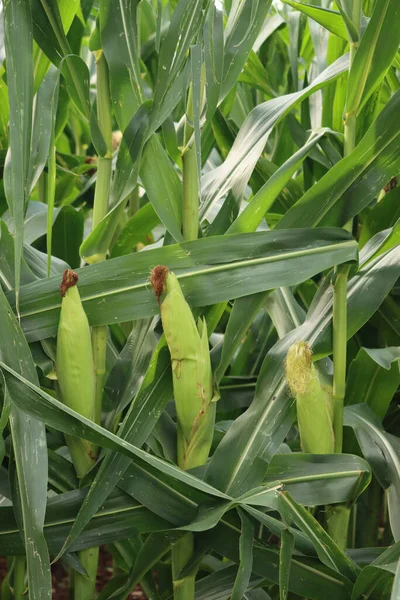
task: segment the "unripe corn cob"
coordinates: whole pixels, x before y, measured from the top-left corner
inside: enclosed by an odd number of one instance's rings
[[[95,380],[90,330],[86,314],[83,308],[77,285],[78,278],[77,274],[70,270],[65,270],[60,288],[62,299],[60,318],[57,339],[57,346],[56,369],[62,402],[70,408],[89,419],[94,421],[95,407]],[[65,436],[78,477],[83,477],[93,464],[95,459],[95,447],[90,442],[71,436]]]
[[[152,272],[150,279],[159,302],[164,332],[171,356],[174,394],[177,416],[178,440],[177,446],[178,454],[178,465],[183,469],[188,469],[205,464],[207,460],[212,441],[215,418],[215,410],[213,382],[208,343],[207,327],[204,320],[199,319],[197,324],[185,299],[176,276],[163,266],[158,266]]]
[[[320,383],[317,371],[312,361],[312,351],[306,342],[297,342],[291,346],[288,352],[286,362],[286,378],[290,389],[296,400],[297,417],[302,449],[305,453],[322,454],[334,453],[334,436],[332,422],[333,414],[332,396],[329,390]]]

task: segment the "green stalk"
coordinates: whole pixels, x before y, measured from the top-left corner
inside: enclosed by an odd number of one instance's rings
[[[112,163],[112,158],[107,156],[103,158],[99,156],[98,160],[97,177],[95,191],[93,209],[92,230],[96,229],[95,228],[108,212],[110,186]],[[101,256],[97,262],[104,260],[106,256]]]
[[[171,555],[172,565],[172,575],[174,595],[174,600],[194,600],[195,588],[195,583],[196,573],[193,573],[182,578],[179,576],[181,572],[188,563],[193,555],[194,545],[194,534],[188,531],[185,535],[172,545],[172,551]],[[183,469],[191,469],[190,464],[181,465],[178,459],[178,466]]]
[[[198,235],[198,215],[199,211],[198,200],[199,191],[198,184],[198,174],[196,150],[194,141],[191,146],[186,147],[182,154],[183,193],[182,218],[182,231],[184,240],[189,241],[197,239]]]
[[[109,208],[109,199],[112,165],[112,135],[111,102],[108,66],[102,51],[98,51],[96,64],[97,72],[97,101],[98,119],[99,125],[108,149],[107,154],[103,157],[99,157],[93,209],[93,216],[92,231],[107,213]]]
[[[333,415],[334,449],[336,453],[341,453],[343,444],[343,418],[346,377],[347,333],[347,284],[349,265],[340,265],[335,270],[333,308],[333,361],[334,365],[333,388]],[[326,527],[329,534],[343,552],[346,546],[351,507],[346,504],[338,504],[327,507]]]
[[[98,565],[99,547],[91,547],[93,548],[88,548],[79,552],[79,559],[87,574],[87,577],[82,574],[75,571],[74,576],[75,600],[92,600],[95,596],[95,589]]]
[[[188,532],[172,546],[172,570],[174,594],[174,600],[190,600],[194,598],[195,588],[195,574],[186,577],[182,579],[179,578],[179,574],[187,564],[193,553],[194,545],[194,537],[192,533]]]
[[[160,265],[153,269],[150,280],[159,303],[164,333],[170,351],[175,404],[177,416],[177,446],[178,466],[183,470],[190,470],[207,462],[212,442],[216,411],[215,402],[218,396],[214,389],[209,350],[207,326],[204,319],[195,320],[192,312],[183,294],[176,276],[164,266]],[[181,579],[180,575],[192,557],[194,544],[193,533],[186,533],[172,546],[172,569],[174,593],[175,600],[193,600],[196,574],[195,569]]]
[[[25,556],[16,556],[14,560],[14,600],[24,600],[25,584]]]
[[[97,108],[99,125],[108,149],[107,155],[98,158],[97,176],[94,199],[92,229],[93,230],[108,212],[112,167],[112,128],[110,88],[108,66],[102,51],[99,51],[96,57],[97,81]],[[107,329],[106,325],[92,328],[92,337],[93,357],[95,372],[95,403],[94,420],[98,425],[101,420],[102,400],[106,360]],[[87,573],[87,577],[76,572],[75,576],[75,600],[92,600],[95,595],[95,590],[99,550],[98,546],[79,551],[79,558]],[[104,260],[106,256],[98,256],[98,262]]]
[[[348,156],[352,152],[355,147],[356,143],[356,115],[352,114],[347,114],[344,129],[345,136],[344,137],[344,156]]]
[[[139,210],[140,206],[139,186],[136,186],[129,196],[129,213],[131,217]]]
[[[349,506],[345,504],[338,504],[327,507],[326,514],[326,524],[328,533],[336,543],[339,548],[343,551],[346,551],[349,522],[351,510]]]
[[[341,265],[335,268],[333,310],[333,360],[334,366],[333,389],[333,400],[334,404],[333,417],[333,425],[335,441],[335,453],[341,453],[343,445],[343,417],[346,380],[347,334],[347,284],[349,269],[349,265]],[[332,538],[342,550],[346,549],[351,507],[346,504],[327,507],[327,518],[326,522],[328,532]],[[344,131],[344,156],[348,156],[354,149],[356,144],[356,114],[346,112],[346,117]],[[361,0],[353,0],[351,19],[360,32],[361,12]],[[358,46],[350,41],[350,70],[353,63],[354,57]],[[352,220],[345,227],[348,231],[352,231]]]
[[[47,276],[50,277],[51,269],[52,239],[52,233],[53,217],[55,200],[56,178],[56,149],[54,141],[54,125],[53,127],[50,145],[50,150],[48,158],[48,168],[46,192],[47,210]]]
[[[76,473],[79,479],[82,479],[94,465],[96,458],[96,450],[92,443],[77,437],[65,435],[65,437],[71,457],[72,458]]]
[[[182,230],[184,241],[190,241],[198,238],[199,189],[198,184],[198,173],[197,156],[193,133],[193,129],[188,122],[188,118],[192,120],[193,114],[192,85],[189,90],[186,112],[188,116],[185,123],[184,132],[184,148],[182,152],[182,173],[183,185],[182,208]]]
[[[92,336],[93,358],[95,370],[95,392],[96,396],[94,420],[97,425],[101,423],[102,400],[104,380],[106,369],[107,330],[107,326],[99,326],[97,327],[93,327],[92,332]]]
[[[92,231],[108,213],[112,166],[112,130],[110,89],[108,67],[103,52],[99,51],[96,62],[97,74],[97,104],[99,125],[108,149],[106,156],[98,158],[98,165],[93,210]],[[92,334],[92,342],[96,381],[96,399],[95,422],[100,423],[101,419],[102,399],[106,359],[107,326],[93,327]],[[104,260],[106,256],[99,256],[97,262]]]
[[[336,269],[334,287],[333,312],[333,355],[334,365],[333,388],[333,400],[334,404],[333,417],[333,427],[335,439],[335,453],[342,453],[343,437],[343,415],[346,380],[346,360],[347,338],[347,281],[349,269],[349,265],[341,265]]]

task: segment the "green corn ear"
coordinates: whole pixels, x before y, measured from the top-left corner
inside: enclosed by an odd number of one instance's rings
[[[90,330],[86,314],[83,308],[77,285],[78,275],[70,270],[66,270],[64,274],[62,283],[60,287],[62,300],[57,339],[56,369],[61,399],[64,404],[75,411],[91,420],[94,420],[95,410],[95,378]],[[83,477],[93,464],[95,459],[95,447],[90,442],[70,436],[65,436],[78,476]]]
[[[183,469],[189,469],[206,463],[212,442],[215,418],[215,397],[214,392],[206,323],[200,318],[196,324],[190,308],[185,299],[176,276],[165,267],[159,266],[153,270],[150,279],[160,304],[161,315],[164,332],[171,356],[174,394],[177,416],[178,442],[177,441],[178,465]]]
[[[296,401],[297,417],[302,449],[305,453],[322,454],[334,453],[334,436],[332,422],[333,413],[332,396],[328,388],[321,385],[317,371],[312,361],[312,353],[310,347],[304,342],[297,342],[291,346],[288,352],[286,362],[286,378],[290,389]]]

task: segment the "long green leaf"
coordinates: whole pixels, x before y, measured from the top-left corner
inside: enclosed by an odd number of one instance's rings
[[[361,598],[370,597],[372,593],[379,593],[380,589],[390,589],[393,579],[393,575],[396,571],[397,563],[400,557],[400,543],[398,542],[385,550],[381,555],[376,558],[369,564],[363,568],[354,586],[352,593],[351,600],[358,600]],[[387,582],[390,586],[386,586]]]
[[[151,316],[159,312],[155,295],[149,288],[148,279],[151,269],[158,264],[166,264],[178,277],[185,295],[192,306],[204,306],[286,285],[294,285],[335,264],[357,259],[357,245],[347,233],[340,230],[319,230],[310,231],[269,232],[215,237],[138,253],[134,255],[116,258],[78,271],[80,279],[80,293],[91,325],[108,324]],[[53,278],[45,282],[24,286],[21,290],[21,323],[24,331],[30,341],[55,335],[60,305],[59,280]]]
[[[271,461],[264,482],[280,481],[296,502],[305,506],[318,506],[339,503],[345,501],[354,502],[362,490],[369,484],[371,476],[370,468],[367,462],[359,457],[345,454],[339,455],[311,455],[297,452],[290,454],[276,454]]]
[[[29,197],[29,171],[32,125],[33,95],[33,43],[32,20],[30,4],[16,0],[5,0],[4,5],[4,23],[5,45],[7,60],[7,79],[10,117],[9,138],[9,147],[5,169],[5,191],[8,205],[14,220],[15,228],[15,282],[17,307],[19,294],[24,228],[24,217]]]
[[[324,27],[329,31],[347,41],[347,31],[341,15],[336,11],[327,9],[320,6],[307,4],[294,0],[282,0],[287,4],[296,9],[302,12]]]
[[[238,572],[235,581],[231,596],[231,600],[241,600],[249,584],[252,570],[253,552],[253,547],[254,525],[252,521],[243,510],[238,510],[242,526],[240,540],[240,562]]]
[[[243,2],[233,1],[225,29],[225,41],[223,59],[223,71],[220,95],[220,101],[226,97],[233,87],[247,60],[249,54],[257,38],[264,23],[265,18],[271,5],[271,0],[264,0],[262,3],[257,0],[244,0]]]
[[[136,502],[121,490],[116,490],[81,535],[72,548],[74,552],[86,548],[98,545],[100,539],[105,543],[115,542],[122,538],[128,538],[139,532],[147,533],[155,531],[162,531],[169,527],[169,523],[158,517]],[[76,489],[49,498],[47,503],[44,533],[51,554],[56,555],[60,550],[71,526],[87,493],[87,489]],[[24,552],[24,545],[11,506],[0,506],[0,537],[2,552],[9,556],[19,555]]]
[[[102,47],[106,57],[110,73],[110,82],[115,114],[120,129],[124,131],[130,120],[143,101],[143,87],[140,69],[138,53],[137,24],[137,9],[138,1],[126,3],[121,0],[114,2],[107,0],[100,0],[100,23]]]
[[[396,573],[393,585],[391,597],[391,600],[399,600],[400,598],[400,558],[397,564],[397,566]]]
[[[227,499],[226,495],[213,487],[192,475],[136,447],[82,416],[60,402],[20,375],[1,361],[1,367],[12,404],[22,409],[31,416],[42,418],[51,426],[58,430],[73,436],[87,439],[102,447],[116,451],[126,455],[137,461],[139,465],[151,465],[157,470],[177,480],[213,497]],[[26,394],[20,393],[23,388]]]
[[[228,156],[222,165],[203,176],[202,190],[203,194],[203,202],[201,208],[201,217],[205,218],[214,203],[231,189],[243,192],[246,185],[271,133],[272,129],[284,116],[290,112],[295,105],[328,83],[342,75],[348,69],[348,57],[344,56],[331,65],[313,81],[311,85],[298,92],[275,98],[257,106],[249,115],[243,124]]]
[[[319,130],[311,133],[306,143],[281,166],[255,195],[230,227],[227,233],[236,233],[248,231],[255,231],[279,194],[295,172],[322,137],[328,131],[324,130]]]
[[[349,406],[345,410],[345,424],[353,428],[363,453],[372,466],[374,473],[381,485],[387,492],[390,522],[395,541],[400,541],[400,516],[399,512],[400,502],[400,438],[394,436],[385,432],[373,411],[365,404]]]
[[[295,502],[287,491],[279,495],[279,505],[281,505],[281,510],[288,518],[292,518],[297,527],[306,534],[313,543],[319,557],[322,562],[342,575],[347,577],[351,581],[356,580],[357,571],[356,567],[352,560],[343,552],[339,548],[309,511]]]
[[[382,80],[397,54],[400,42],[400,33],[399,28],[393,25],[400,23],[400,7],[397,0],[377,0],[374,5],[374,12],[359,45],[350,71],[347,88],[346,111],[347,115],[356,115],[360,111]]]
[[[328,355],[332,350],[331,330],[329,326],[332,315],[332,288],[328,279],[312,305],[305,323],[287,334],[270,350],[265,359],[258,379],[255,397],[249,409],[235,421],[219,445],[209,463],[206,478],[210,483],[231,494],[243,493],[261,482],[266,472],[268,462],[278,449],[293,421],[293,401],[288,392],[283,374],[286,355],[289,348],[296,340],[307,340],[316,354]],[[348,282],[348,336],[350,337],[360,328],[377,309],[394,283],[400,271],[400,247],[376,259],[363,269]],[[373,293],[369,285],[374,280]],[[368,294],[363,293],[365,289],[369,290]]]
[[[279,590],[280,600],[286,600],[287,598],[289,586],[290,570],[291,563],[295,540],[293,535],[289,529],[284,529],[282,532],[279,567]]]
[[[44,79],[36,95],[30,156],[28,183],[28,192],[31,193],[47,161],[49,153],[51,137],[57,111],[59,82],[59,70],[52,66]]]
[[[391,99],[351,154],[338,162],[287,212],[277,226],[279,228],[302,227],[335,225],[342,226],[372,202],[388,180],[400,171],[399,151],[400,145],[400,125],[395,121],[395,117],[398,113],[400,104],[400,91]]]
[[[153,356],[143,382],[118,432],[121,438],[139,447],[143,445],[165,406],[172,396],[172,385],[171,378],[162,388],[161,392],[158,391],[158,383],[164,379],[164,374],[169,372],[170,360],[165,341],[161,341]],[[66,547],[72,544],[121,479],[131,462],[131,458],[115,453],[104,457],[99,470],[92,484],[66,542]]]
[[[43,533],[47,493],[47,457],[46,436],[44,422],[28,414],[16,406],[11,406],[10,425],[17,473],[19,496],[23,522],[25,551],[27,558],[29,595],[34,600],[46,599],[50,600],[52,596],[51,576],[48,551]],[[0,288],[0,327],[1,331],[0,356],[1,360],[35,385],[39,385],[37,374],[30,350],[17,321],[11,310],[2,290]]]
[[[316,600],[348,600],[350,596],[347,581],[339,574],[332,570],[327,568],[315,559],[297,556],[292,559],[289,582],[289,590],[305,598]],[[222,521],[214,530],[204,533],[203,537],[212,549],[239,564],[238,544],[241,531],[235,526]],[[279,583],[279,550],[274,547],[256,544],[253,550],[253,574],[257,574],[272,582]]]
[[[364,402],[369,405],[379,418],[383,419],[389,407],[391,401],[400,383],[400,372],[398,363],[400,350],[399,348],[387,348],[375,349],[361,348],[356,357],[350,365],[346,387],[346,397],[345,402],[348,406]]]

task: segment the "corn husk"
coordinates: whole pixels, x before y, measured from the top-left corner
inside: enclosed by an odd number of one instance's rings
[[[156,267],[151,274],[151,282],[159,300],[163,329],[170,352],[173,377],[174,398],[176,407],[178,436],[177,446],[179,466],[185,470],[204,464],[207,460],[212,442],[215,417],[215,401],[217,396],[214,392],[206,323],[201,318],[196,322],[182,292],[176,276],[165,267]]]
[[[86,314],[83,308],[77,285],[78,277],[72,270],[65,271],[61,288],[62,300],[57,342],[56,370],[61,400],[65,405],[89,419],[94,421],[95,411],[95,378],[90,330]],[[96,453],[95,448],[90,442],[70,436],[65,436],[78,476],[82,478],[94,463]]]
[[[321,385],[317,371],[312,361],[312,353],[310,347],[304,342],[299,342],[292,345],[288,352],[286,362],[286,378],[290,389],[296,401],[297,417],[302,450],[306,453],[321,454],[334,453],[334,437],[332,421],[333,417],[333,406],[331,390],[326,386]]]

